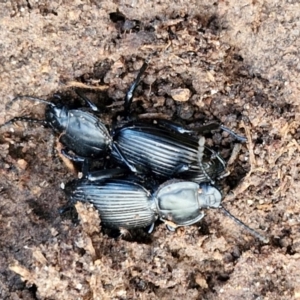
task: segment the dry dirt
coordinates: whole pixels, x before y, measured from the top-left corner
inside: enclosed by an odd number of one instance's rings
[[[32,95],[47,99],[55,93],[66,95],[76,87],[84,87],[84,92],[104,110],[104,120],[109,121],[110,115],[120,110],[125,93],[145,59],[150,59],[150,64],[137,91],[135,107],[140,114],[159,115],[181,121],[190,128],[204,121],[216,120],[248,137],[248,143],[243,146],[231,168],[233,174],[220,183],[224,193],[224,206],[243,221],[262,234],[269,237],[269,243],[260,242],[217,210],[211,210],[199,225],[179,229],[171,234],[161,223],[150,236],[141,230],[132,232],[119,238],[112,238],[100,229],[98,215],[91,207],[77,206],[80,221],[77,225],[70,216],[61,216],[58,209],[67,203],[59,184],[75,177],[52,151],[53,136],[50,130],[37,125],[16,124],[1,128],[0,147],[0,207],[0,299],[279,299],[300,299],[300,293],[299,156],[299,91],[300,5],[298,1],[188,1],[126,1],[38,1],[0,1],[0,79],[1,83],[0,124],[19,114],[43,117],[44,105],[26,101],[18,102],[8,111],[4,106],[16,95]],[[214,144],[227,159],[235,143],[225,135],[217,133],[208,142]],[[188,89],[192,95],[187,102],[174,101],[171,96],[177,88]]]

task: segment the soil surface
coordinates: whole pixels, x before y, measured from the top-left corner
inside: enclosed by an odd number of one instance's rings
[[[0,145],[0,299],[282,299],[300,299],[300,242],[299,167],[300,163],[299,92],[300,4],[296,1],[200,1],[190,0],[188,7],[184,1],[69,1],[59,2],[10,0],[0,3],[0,78],[1,84],[0,125],[17,115],[43,119],[45,105],[27,100],[17,101],[10,108],[6,105],[17,95],[28,95],[57,101],[56,93],[65,103],[77,97],[74,92],[77,88],[98,105],[103,113],[103,121],[110,126],[111,116],[121,112],[125,93],[145,60],[149,60],[149,65],[137,89],[134,101],[135,113],[141,117],[161,117],[174,120],[192,129],[206,122],[217,121],[248,138],[248,142],[242,145],[228,167],[231,174],[218,183],[224,195],[223,205],[233,214],[269,240],[265,243],[254,237],[218,210],[208,210],[204,219],[198,224],[169,232],[163,224],[157,224],[151,236],[141,229],[123,233],[120,237],[114,238],[101,228],[99,215],[92,206],[77,203],[78,223],[74,212],[62,215],[58,211],[68,202],[60,185],[76,177],[52,148],[56,138],[50,129],[39,125],[17,122],[1,128]],[[238,144],[227,134],[219,131],[207,138],[207,143],[217,149],[227,161]]]

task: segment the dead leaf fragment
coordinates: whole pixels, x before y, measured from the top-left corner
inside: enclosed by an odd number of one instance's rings
[[[9,266],[9,269],[14,272],[20,275],[23,281],[29,280],[27,281],[33,282],[33,276],[29,270],[24,267],[20,265],[17,262],[13,265]]]

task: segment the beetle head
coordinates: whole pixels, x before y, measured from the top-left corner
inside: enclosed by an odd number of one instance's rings
[[[68,111],[67,107],[63,106],[58,106],[54,105],[56,106],[47,106],[45,113],[45,117],[48,124],[52,127],[55,132],[60,133],[66,129],[68,122]]]
[[[199,185],[198,199],[199,205],[202,208],[210,208],[208,207],[215,208],[219,208],[221,203],[222,197],[221,193],[217,188],[212,185],[205,183],[203,183]]]

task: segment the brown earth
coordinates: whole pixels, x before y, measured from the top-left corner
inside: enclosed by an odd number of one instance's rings
[[[84,86],[86,95],[105,109],[104,120],[109,122],[111,114],[122,109],[122,101],[126,91],[145,59],[151,60],[135,97],[137,109],[145,115],[165,116],[181,121],[191,128],[203,121],[217,120],[248,137],[248,143],[243,146],[231,168],[232,174],[221,183],[225,197],[223,205],[243,221],[262,234],[269,237],[268,244],[257,240],[220,212],[211,209],[201,224],[179,229],[172,234],[160,223],[152,235],[136,230],[115,240],[100,230],[98,214],[90,207],[77,205],[81,222],[76,226],[71,218],[61,216],[58,210],[67,202],[60,185],[74,177],[57,156],[52,156],[53,137],[50,130],[36,125],[20,123],[3,127],[0,140],[1,154],[0,203],[0,299],[296,299],[300,298],[300,279],[299,172],[299,90],[300,4],[296,1],[218,1],[173,1],[120,1],[64,1],[59,4],[51,1],[0,1],[0,78],[1,82],[0,125],[14,116],[24,115],[42,118],[44,105],[26,101],[17,102],[7,111],[4,106],[16,95],[32,95],[46,99],[59,92],[64,95],[77,86]],[[217,133],[208,142],[214,144],[227,159],[235,144],[226,135]],[[191,96],[188,102],[173,101],[172,97],[178,88],[190,90],[179,98]]]

